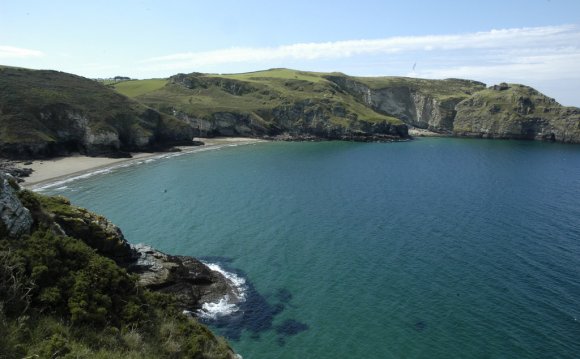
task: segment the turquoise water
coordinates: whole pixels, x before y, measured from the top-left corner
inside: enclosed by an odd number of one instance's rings
[[[218,150],[161,160],[79,180],[46,192],[67,195],[74,203],[104,214],[121,227],[131,243],[145,242],[169,253],[199,256],[247,279],[247,301],[236,314],[211,323],[246,358],[577,358],[580,354],[580,146],[526,142],[448,139],[420,139],[412,142],[383,144],[334,142],[312,143],[268,143]]]

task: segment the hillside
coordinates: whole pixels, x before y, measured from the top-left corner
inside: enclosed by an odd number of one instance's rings
[[[0,67],[0,155],[7,157],[47,157],[75,152],[90,155],[124,156],[127,151],[140,151],[156,149],[176,143],[190,142],[192,135],[190,127],[170,115],[162,114],[124,96],[92,80],[70,74],[55,71],[35,70],[7,67]]]
[[[199,136],[233,135],[246,136],[274,136],[284,134],[297,137],[302,136],[313,136],[332,139],[369,138],[379,137],[396,139],[407,137],[407,128],[404,123],[395,117],[375,111],[356,99],[322,74],[282,69],[275,69],[261,72],[235,75],[180,74],[170,77],[162,87],[159,81],[148,92],[135,90],[141,86],[141,81],[131,81],[114,85],[118,91],[162,112],[171,114],[188,122]]]
[[[20,189],[13,178],[0,172],[0,358],[216,358],[236,358],[228,344],[192,317],[182,314],[183,309],[195,310],[201,304],[197,301],[215,301],[217,296],[223,296],[225,279],[220,273],[214,272],[193,258],[169,256],[145,246],[133,246],[127,243],[120,230],[105,218],[84,209],[75,207],[62,197],[48,197]]]
[[[508,138],[546,140],[570,143],[580,143],[580,109],[571,107],[562,107],[554,99],[547,97],[530,87],[516,84],[507,84],[503,83],[481,91],[458,105],[453,130],[456,135],[463,136],[494,138]]]
[[[164,113],[171,114],[189,123],[197,135],[206,136],[224,135],[259,136],[273,136],[284,134],[297,138],[309,135],[334,139],[374,140],[376,135],[407,137],[407,126],[458,136],[552,140],[562,142],[580,143],[578,109],[565,107],[532,89],[521,85],[511,85],[508,91],[493,90],[501,86],[488,88],[481,82],[458,79],[432,80],[397,77],[353,77],[338,73],[320,73],[281,69],[238,74],[179,74],[166,79],[128,81],[114,85],[117,91]],[[521,109],[527,103],[540,110],[522,114]],[[502,108],[501,115],[494,109],[498,106]]]

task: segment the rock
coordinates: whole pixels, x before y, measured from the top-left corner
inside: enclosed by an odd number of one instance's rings
[[[137,254],[137,259],[128,266],[129,270],[139,275],[139,283],[152,290],[175,294],[181,309],[192,311],[199,310],[204,303],[216,302],[227,295],[231,298],[237,297],[227,280],[221,273],[213,271],[200,261],[192,257],[168,255],[147,245],[139,244],[131,246]]]
[[[466,98],[472,93],[485,88],[485,84],[474,81],[454,79],[439,80],[439,88],[435,88],[436,81],[426,82],[423,90],[420,85],[414,85],[410,83],[375,88],[371,88],[365,84],[355,79],[344,76],[325,76],[326,79],[335,83],[342,89],[357,98],[363,103],[377,112],[390,115],[399,119],[408,125],[419,128],[441,133],[448,133],[452,132],[455,113],[455,106],[462,100]],[[469,92],[457,94],[453,96],[442,96],[448,84],[456,86],[463,85]],[[418,78],[417,81],[425,81]],[[439,100],[437,95],[441,95]]]
[[[474,94],[456,105],[456,115],[453,126],[453,132],[455,136],[553,141],[568,143],[580,143],[580,109],[571,107],[563,107],[554,100],[542,94],[530,87],[522,85],[501,83]]]
[[[69,201],[65,198],[60,196],[52,197],[47,201],[50,205],[49,210],[55,222],[63,233],[62,234],[81,239],[87,244],[98,251],[100,254],[112,259],[120,265],[133,262],[137,255],[125,238],[121,230],[106,218],[80,207],[71,206]]]
[[[23,206],[16,194],[16,189],[12,187],[16,182],[13,177],[2,172],[0,172],[0,236],[17,237],[23,234],[29,233],[33,223],[32,217],[28,209]]]

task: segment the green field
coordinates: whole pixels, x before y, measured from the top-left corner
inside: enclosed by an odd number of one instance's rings
[[[260,71],[235,74],[208,74],[209,77],[227,78],[229,79],[259,82],[268,81],[272,79],[299,80],[307,81],[316,83],[318,82],[327,81],[322,77],[325,73],[310,72],[281,68]]]
[[[135,97],[154,91],[161,89],[162,87],[166,85],[167,81],[166,79],[148,79],[146,80],[134,80],[124,81],[112,84],[111,85],[115,90],[124,95],[131,98]]]

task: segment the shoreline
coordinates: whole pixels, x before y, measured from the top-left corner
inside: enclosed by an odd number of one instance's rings
[[[132,158],[119,158],[91,157],[82,155],[78,155],[42,160],[38,160],[28,161],[32,164],[25,165],[24,162],[15,163],[15,166],[22,169],[30,168],[34,171],[27,177],[21,178],[25,181],[19,184],[25,189],[34,190],[52,186],[96,173],[107,172],[116,168],[129,166],[130,165],[166,157],[171,157],[209,150],[213,148],[253,144],[267,141],[260,139],[236,137],[228,137],[226,138],[195,138],[205,143],[204,145],[196,146],[175,146],[182,151],[174,152],[132,153]]]
[[[439,133],[420,128],[410,127],[408,131],[409,135],[413,137],[453,137],[453,135],[451,134]]]

